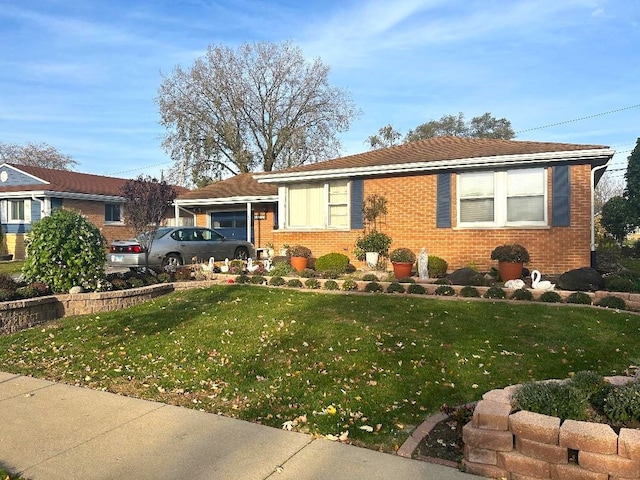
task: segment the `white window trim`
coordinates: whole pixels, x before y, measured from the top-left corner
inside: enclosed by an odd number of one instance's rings
[[[323,183],[324,195],[324,226],[297,226],[293,227],[289,226],[289,198],[288,185],[281,186],[278,191],[279,219],[279,229],[289,231],[350,231],[351,205],[351,181],[346,181],[347,193],[346,203],[347,211],[347,225],[341,226],[329,226],[330,217],[329,188],[329,183],[339,181],[336,179],[322,181],[316,183]],[[334,203],[330,205],[344,205],[344,203]]]
[[[31,224],[31,199],[17,198],[19,199],[8,199],[2,201],[2,219],[8,224]],[[25,219],[17,219],[11,218],[11,202],[16,202],[20,201],[24,202],[24,207]]]
[[[494,171],[494,222],[462,222],[460,219],[461,208],[460,207],[460,177],[465,173],[460,173],[456,175],[456,186],[457,228],[509,228],[518,227],[531,228],[548,227],[548,169],[542,166],[544,191],[543,196],[543,221],[527,221],[507,222],[507,170]],[[539,169],[534,167],[533,169]]]

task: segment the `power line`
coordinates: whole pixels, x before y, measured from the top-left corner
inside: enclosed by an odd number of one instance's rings
[[[619,112],[640,107],[640,104],[638,104],[629,106],[609,111],[586,116],[584,117],[559,122],[538,127],[531,128],[514,132],[517,134],[557,126],[575,122],[583,120],[597,117]]]
[[[108,176],[113,175],[118,175],[126,173],[135,172],[135,171],[144,170],[172,163],[171,161],[166,161],[168,162],[164,162],[152,165],[148,165],[136,168],[118,172],[114,172],[106,174],[104,174]]]

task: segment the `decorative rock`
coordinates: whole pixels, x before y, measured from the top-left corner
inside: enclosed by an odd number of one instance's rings
[[[592,291],[601,290],[604,286],[604,281],[601,275],[595,269],[588,267],[584,267],[563,273],[559,278],[557,283],[558,287],[565,290],[578,291]]]
[[[481,274],[470,268],[465,267],[454,271],[446,277],[453,285],[459,285],[463,286],[470,285],[484,285],[485,283],[484,278]]]
[[[84,290],[82,286],[73,286],[69,291],[70,294],[79,294],[84,292]]]

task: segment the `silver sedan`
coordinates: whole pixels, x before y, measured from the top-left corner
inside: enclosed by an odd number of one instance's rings
[[[199,227],[161,227],[156,232],[149,256],[149,266],[159,266],[164,267],[168,265],[178,266],[189,263],[206,262],[213,256],[217,261],[227,258],[245,260],[249,258],[255,258],[256,253],[253,245],[248,241],[226,239],[223,235],[211,229]],[[135,268],[145,266],[145,252],[139,241],[135,240],[116,240],[111,244],[110,251],[107,255],[107,264],[111,267],[124,267]]]

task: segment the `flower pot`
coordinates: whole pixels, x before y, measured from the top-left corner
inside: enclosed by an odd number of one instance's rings
[[[369,268],[374,268],[377,266],[379,258],[379,253],[377,252],[366,252],[365,255],[365,259],[366,263]]]
[[[306,268],[308,262],[308,258],[304,257],[291,257],[290,259],[290,263],[293,269],[294,268],[296,271],[300,272]]]
[[[394,275],[396,279],[401,280],[399,279],[410,277],[412,271],[413,263],[403,262],[392,262],[394,271]]]
[[[523,263],[519,262],[499,261],[498,268],[500,279],[504,282],[521,278],[522,274],[523,267]]]

